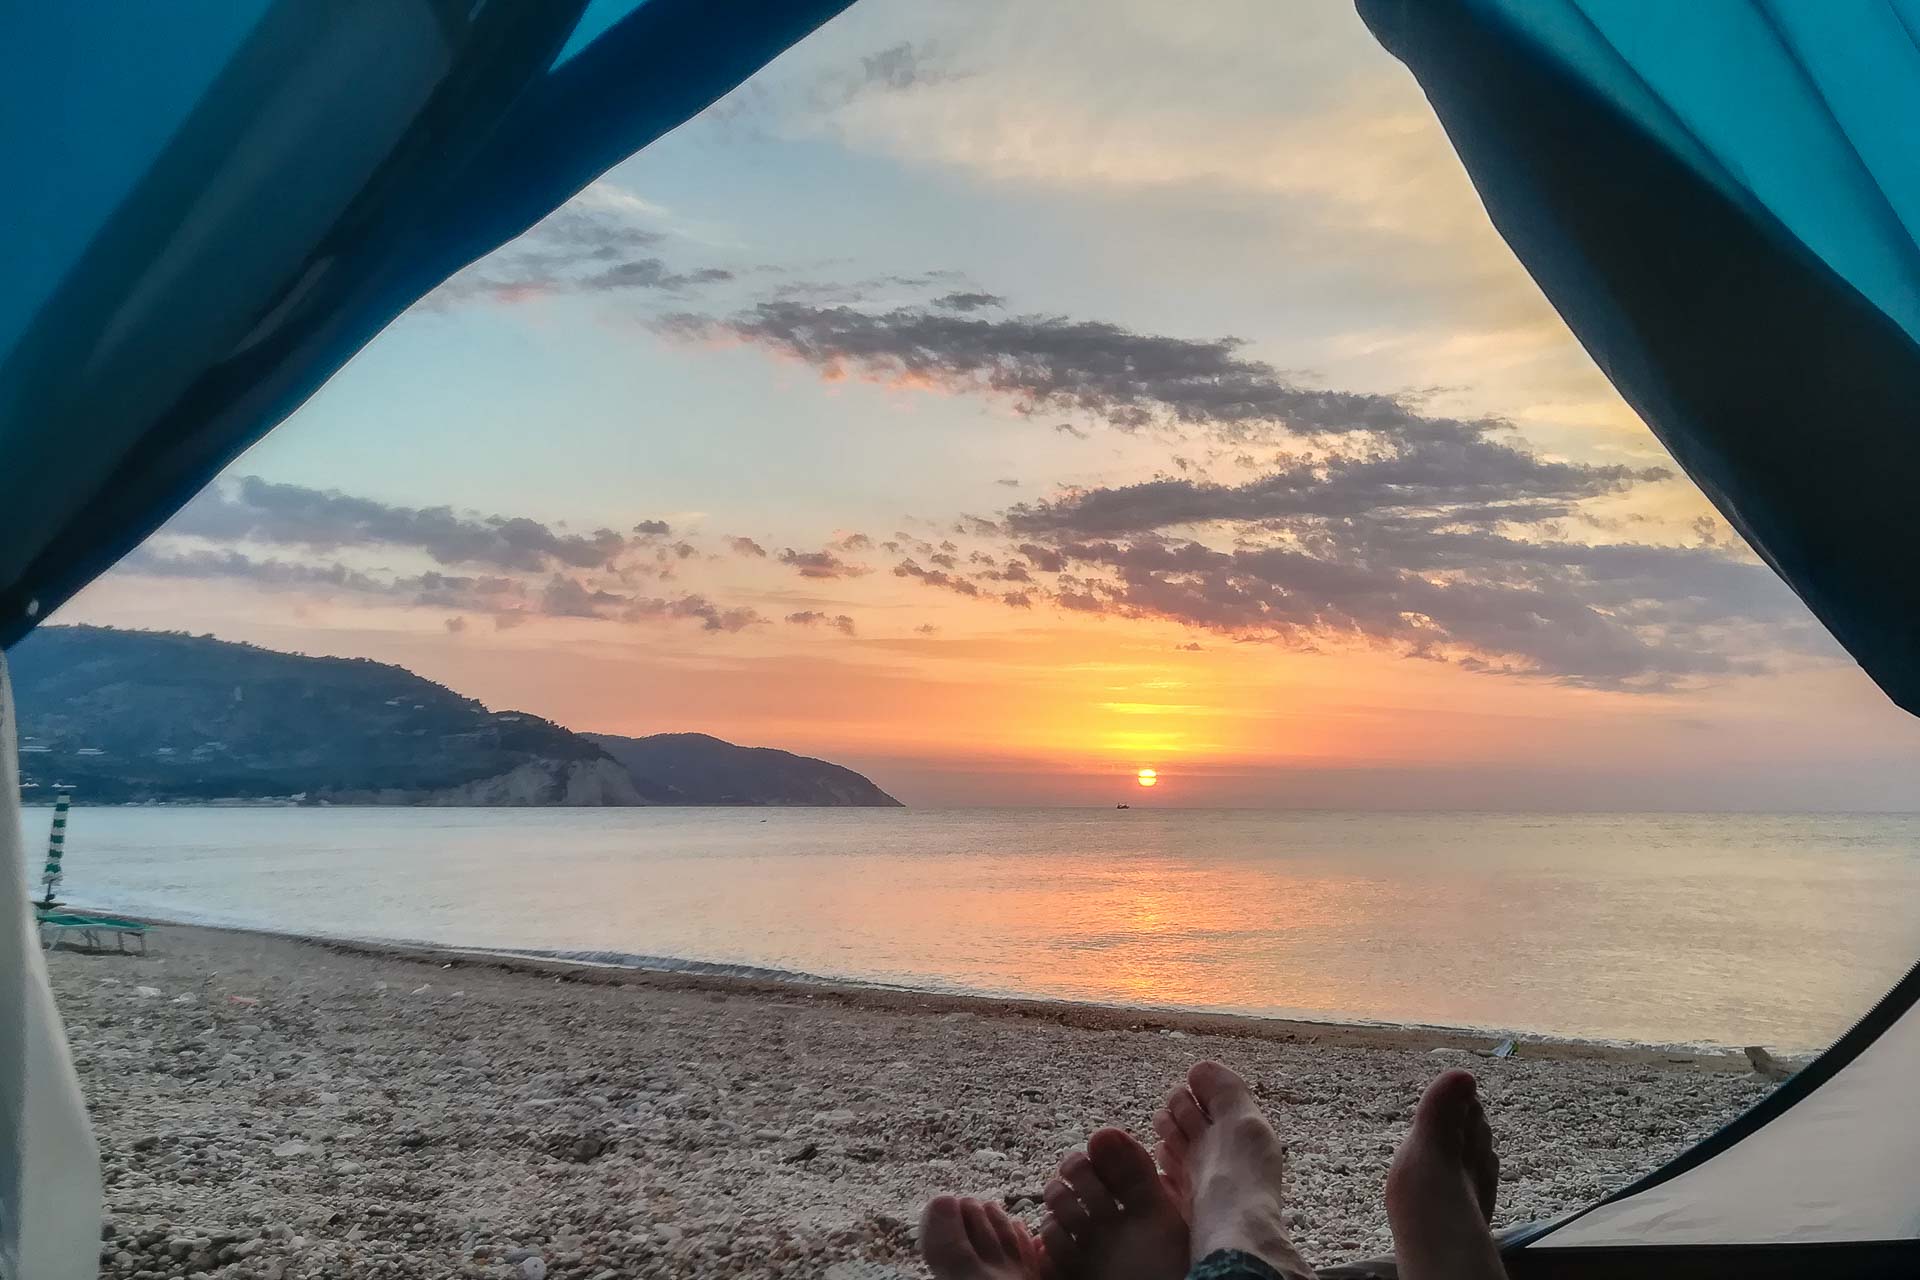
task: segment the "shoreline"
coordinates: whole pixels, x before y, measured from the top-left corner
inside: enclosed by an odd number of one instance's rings
[[[1323,1267],[1387,1252],[1382,1180],[1421,1090],[1442,1068],[1465,1064],[1477,1074],[1502,1155],[1498,1227],[1559,1218],[1661,1164],[1760,1100],[1769,1089],[1731,1060],[1577,1043],[1527,1042],[1509,1059],[1473,1056],[1490,1039],[1419,1028],[1377,1028],[628,969],[536,957],[178,925],[156,929],[147,955],[53,951],[46,961],[100,1149],[106,1205],[102,1276],[150,1280],[207,1272],[227,1280],[317,1280],[321,1277],[602,1280],[645,1275],[730,1280],[921,1280],[912,1225],[932,1194],[990,1196],[1033,1222],[1056,1164],[1103,1124],[1147,1134],[1151,1112],[1193,1061],[1214,1057],[1245,1074],[1289,1145],[1290,1228],[1305,1255]]]
[[[436,964],[449,961],[576,982],[730,994],[824,998],[844,1007],[946,1013],[988,1013],[1096,1030],[1175,1032],[1340,1047],[1415,1050],[1458,1049],[1489,1060],[1495,1047],[1508,1038],[1530,1058],[1689,1066],[1708,1072],[1744,1074],[1753,1070],[1742,1049],[1705,1043],[1654,1043],[1562,1036],[1520,1029],[1497,1030],[1436,1024],[1348,1021],[935,989],[774,969],[742,963],[620,953],[457,946],[423,941],[346,937],[197,922],[103,908],[118,915],[167,928],[187,928],[237,936],[278,939],[351,953]],[[1775,1055],[1783,1063],[1797,1070],[1816,1055]]]

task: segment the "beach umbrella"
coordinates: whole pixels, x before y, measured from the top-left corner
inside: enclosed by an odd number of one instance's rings
[[[712,101],[843,6],[844,0],[237,0],[208,5],[10,5],[0,9],[0,159],[7,165],[10,248],[0,266],[0,641],[8,645],[162,522],[240,451],[282,420],[403,308]],[[1920,15],[1913,0],[1361,0],[1362,16],[1423,84],[1501,231],[1596,360],[1717,506],[1899,704],[1920,710],[1920,579],[1907,564],[1920,520],[1920,448],[1908,420],[1920,398],[1920,174],[1909,138],[1920,113]],[[1514,1275],[1920,1274],[1920,1115],[1905,1087],[1920,1069],[1920,978],[1909,978],[1854,1031],[1740,1122],[1642,1183],[1508,1248]],[[58,1280],[96,1271],[98,1172],[27,912],[12,699],[0,679],[0,1042],[17,1048],[0,1059],[0,1274]]]
[[[49,844],[43,868],[41,908],[51,908],[54,904],[54,893],[63,877],[62,869],[65,835],[71,800],[71,793],[61,792],[56,796],[49,838]]]

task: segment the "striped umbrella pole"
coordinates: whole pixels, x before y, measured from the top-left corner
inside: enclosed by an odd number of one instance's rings
[[[70,793],[60,792],[56,798],[47,854],[44,868],[43,899],[46,903],[52,904],[55,889],[62,877],[62,863],[66,827],[71,798]]]

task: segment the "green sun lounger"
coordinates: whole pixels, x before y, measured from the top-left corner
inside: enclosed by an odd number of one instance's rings
[[[146,936],[150,926],[140,922],[111,917],[82,915],[70,913],[51,912],[38,914],[36,920],[41,929],[44,949],[51,950],[70,933],[78,934],[87,947],[94,950],[105,950],[103,938],[111,934],[119,951],[126,952],[128,938],[137,940],[139,954],[146,954]]]

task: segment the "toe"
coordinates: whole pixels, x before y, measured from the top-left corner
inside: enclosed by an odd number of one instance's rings
[[[1157,1164],[1162,1171],[1162,1179],[1168,1196],[1186,1217],[1192,1193],[1188,1184],[1188,1170],[1184,1161],[1165,1141],[1155,1145],[1154,1156]]]
[[[1136,1212],[1153,1207],[1164,1200],[1164,1188],[1152,1155],[1130,1135],[1116,1128],[1104,1128],[1091,1135],[1088,1144],[1088,1157],[1094,1171],[1127,1211]]]
[[[1186,1136],[1166,1106],[1154,1112],[1151,1122],[1151,1126],[1162,1141],[1160,1145],[1169,1150],[1183,1150],[1187,1141]]]
[[[1056,1177],[1043,1188],[1042,1198],[1054,1222],[1071,1234],[1077,1236],[1084,1235],[1092,1224],[1091,1216],[1076,1194],[1063,1179]]]
[[[1076,1152],[1060,1165],[1059,1175],[1071,1188],[1092,1219],[1099,1221],[1118,1216],[1119,1209],[1114,1190],[1105,1183],[1089,1158],[1085,1153]]]
[[[1207,1116],[1188,1089],[1182,1086],[1169,1095],[1166,1104],[1166,1109],[1183,1139],[1188,1142],[1197,1141],[1204,1132],[1208,1123]]]
[[[1004,1261],[1007,1255],[1005,1248],[984,1205],[979,1200],[962,1200],[962,1215],[967,1236],[977,1256],[990,1265]]]
[[[1189,1090],[1208,1116],[1215,1120],[1240,1111],[1257,1111],[1258,1107],[1244,1079],[1217,1061],[1208,1060],[1197,1063],[1188,1073]]]
[[[1078,1245],[1069,1231],[1055,1218],[1050,1216],[1042,1225],[1040,1233],[1040,1245],[1049,1267],[1054,1273],[1064,1276],[1076,1272],[1080,1261],[1080,1253]]]
[[[1030,1261],[1034,1251],[1031,1239],[1024,1225],[1017,1222],[998,1203],[986,1202],[984,1206],[985,1212],[1005,1255],[1024,1264]]]
[[[1477,1086],[1472,1073],[1459,1069],[1451,1069],[1441,1074],[1427,1089],[1416,1107],[1410,1141],[1429,1146],[1455,1158],[1464,1157],[1473,1110],[1477,1105]]]
[[[1486,1217],[1491,1222],[1496,1202],[1500,1164],[1490,1124],[1477,1098],[1470,1110],[1465,1156],[1477,1198]]]
[[[939,1196],[930,1201],[923,1210],[920,1229],[920,1248],[929,1268],[941,1280],[955,1280],[973,1275],[978,1270],[980,1260],[969,1238],[963,1216],[962,1202],[954,1196]]]

